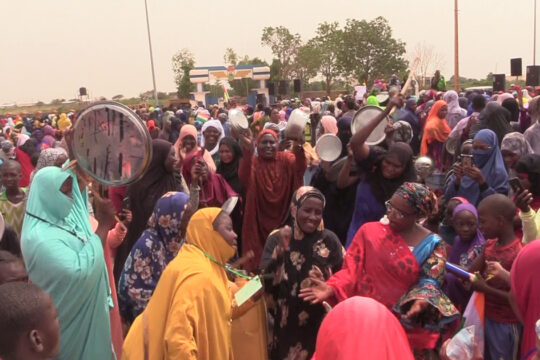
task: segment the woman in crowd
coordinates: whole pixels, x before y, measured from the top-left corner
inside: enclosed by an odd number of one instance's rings
[[[35,176],[29,198],[22,236],[22,250],[26,266],[31,282],[39,286],[51,295],[57,308],[61,334],[59,359],[112,359],[113,355],[109,317],[109,307],[112,303],[107,277],[103,248],[109,230],[114,223],[114,212],[110,202],[98,203],[96,214],[99,225],[95,235],[91,230],[87,205],[87,195],[83,182],[78,180],[70,171],[63,171],[57,167],[51,166],[41,170]]]
[[[174,173],[177,160],[173,146],[167,141],[158,139],[152,140],[152,159],[147,170],[141,179],[128,187],[126,195],[129,199],[133,220],[128,228],[128,232],[124,241],[118,248],[116,256],[114,269],[115,273],[115,279],[119,279],[120,274],[124,266],[124,263],[132,247],[145,229],[148,220],[159,198],[169,191],[177,191],[184,190],[187,194],[187,189],[183,189],[181,182],[177,178]]]
[[[213,159],[216,166],[219,165],[220,158],[219,153],[219,143],[225,136],[223,127],[220,121],[212,119],[205,122],[202,127],[201,131],[202,135],[201,142],[201,146],[205,148],[209,152]]]
[[[502,141],[501,146],[501,152],[510,178],[515,177],[516,173],[515,168],[519,160],[524,156],[533,153],[532,149],[527,141],[521,133],[517,132],[512,132],[505,135]]]
[[[316,139],[320,138],[323,135],[329,133],[335,135],[337,135],[338,131],[337,121],[333,116],[329,115],[324,115],[321,119],[318,126],[317,125]]]
[[[221,175],[227,182],[230,186],[237,194],[242,195],[244,191],[238,173],[240,161],[243,155],[242,150],[238,142],[232,137],[224,137],[220,142],[219,150],[220,160],[217,169],[217,173]]]
[[[448,112],[446,118],[446,120],[450,129],[453,129],[460,120],[467,116],[467,111],[462,108],[461,109],[458,98],[458,94],[454,90],[450,90],[445,93],[442,99],[447,103],[448,107]]]
[[[181,167],[183,164],[183,160],[187,155],[192,155],[201,150],[201,147],[199,146],[197,141],[198,137],[197,129],[192,124],[186,124],[182,126],[178,139],[174,145],[175,150],[177,155],[180,159],[179,166]],[[216,172],[216,166],[210,153],[204,150],[203,154],[203,158],[208,167],[210,172]]]
[[[232,229],[232,222],[229,216],[218,208],[207,208],[197,211],[192,217],[187,228],[186,241],[178,254],[165,269],[151,299],[143,313],[136,318],[124,342],[123,359],[129,360],[138,359],[191,359],[208,360],[233,358],[231,336],[232,297],[229,288],[225,264],[235,253],[236,235]]]
[[[498,106],[491,112],[486,116],[485,121],[481,123],[482,128],[489,129],[493,131],[497,136],[499,147],[502,143],[504,136],[514,131],[510,125],[511,116],[509,111],[502,107]]]
[[[393,106],[400,105],[400,99],[394,98],[382,113],[373,119],[355,134],[351,140],[351,148],[354,154],[354,159],[363,170],[356,191],[356,197],[352,219],[348,229],[346,245],[348,247],[357,231],[364,223],[379,220],[385,213],[385,203],[402,183],[406,181],[414,181],[416,177],[412,160],[413,154],[409,145],[404,143],[393,143],[387,152],[380,152],[380,148],[370,147],[365,143],[368,136],[383,118],[388,115]],[[344,189],[357,181],[358,177],[350,176],[350,167],[346,164],[341,170],[337,184],[337,188]]]
[[[250,220],[244,222],[242,234],[244,255],[251,249],[254,253],[254,259],[246,266],[252,270],[257,267],[266,240],[271,231],[278,227],[286,217],[288,210],[288,205],[294,191],[302,185],[304,173],[306,169],[306,160],[303,149],[300,145],[294,146],[293,152],[283,151],[278,151],[277,147],[278,137],[274,131],[268,129],[262,131],[257,138],[257,150],[258,156],[255,156],[251,137],[243,135],[241,137],[244,155],[240,163],[239,174],[240,179],[246,192],[246,202],[244,218]]]
[[[536,359],[540,353],[540,341],[538,333],[540,314],[540,278],[538,275],[540,271],[540,241],[536,240],[524,247],[515,259],[510,273],[511,285],[511,290],[510,301],[523,326],[523,333],[521,339],[521,359],[528,360]]]
[[[393,314],[382,304],[372,299],[366,297],[354,296],[338,304],[324,319],[319,329],[316,346],[316,351],[313,360],[356,360],[360,358],[383,360],[414,360],[405,332],[402,326]]]
[[[62,148],[49,148],[42,150],[40,154],[35,168],[31,175],[30,181],[32,181],[34,175],[41,169],[48,166],[54,166],[61,167],[65,163],[68,158],[67,152]]]
[[[437,234],[438,233],[445,243],[449,245],[453,245],[455,238],[457,234],[452,221],[454,211],[457,206],[465,203],[469,203],[467,199],[460,197],[453,197],[446,202],[444,212],[444,217],[440,223]]]
[[[478,214],[476,208],[471,204],[467,203],[463,203],[456,206],[452,216],[453,226],[457,234],[448,257],[448,262],[466,269],[470,267],[476,258],[483,250],[485,239],[480,230],[478,224]],[[445,280],[445,291],[452,302],[460,312],[464,311],[471,295],[471,291],[464,288],[462,281],[451,273],[447,273]]]
[[[197,204],[197,208],[209,207],[220,207],[231,197],[238,196],[223,177],[219,174],[210,172],[207,165],[204,161],[200,151],[185,157],[182,169],[182,174],[190,188],[199,188],[199,203]]]
[[[48,148],[53,148],[56,142],[56,137],[55,139],[56,131],[53,127],[49,125],[45,125],[43,128],[43,132],[44,136],[42,142],[42,143],[46,144]]]
[[[454,165],[454,171],[445,187],[445,198],[451,198],[455,196],[460,196],[465,198],[476,207],[483,198],[495,193],[499,193],[507,195],[509,190],[508,179],[508,174],[505,168],[504,161],[498,145],[497,137],[495,133],[488,129],[483,129],[478,132],[473,140],[473,167],[464,167],[459,163]]]
[[[446,116],[448,111],[448,107],[445,101],[441,100],[435,102],[428,115],[424,129],[420,149],[420,155],[427,155],[433,159],[436,171],[441,172],[446,171],[443,161],[443,146],[451,131],[446,121]]]
[[[326,283],[315,276],[311,276],[312,286],[300,290],[300,297],[315,304],[325,301],[334,304],[356,295],[370,297],[380,302],[400,315],[412,348],[417,352],[434,348],[439,337],[438,328],[458,317],[458,312],[449,300],[440,289],[444,278],[446,261],[445,246],[440,237],[430,232],[419,224],[420,220],[429,216],[437,211],[437,198],[427,187],[416,183],[405,183],[398,189],[387,203],[387,217],[384,221],[367,223],[360,228],[345,256],[343,268],[329,279]]]
[[[420,126],[419,119],[415,112],[417,107],[417,101],[412,97],[405,102],[405,106],[402,111],[398,120],[407,122],[411,127],[413,132],[413,136],[410,145],[415,155],[419,154],[420,146],[420,140],[421,142],[420,131],[421,131]]]
[[[322,215],[325,204],[325,198],[320,191],[310,186],[303,186],[294,193],[291,204],[289,216],[285,226],[273,232],[266,241],[261,264],[261,269],[266,273],[273,273],[274,277],[265,289],[273,296],[275,305],[273,338],[272,343],[271,358],[282,360],[293,352],[307,359],[311,357],[315,349],[317,331],[326,312],[322,304],[312,306],[298,298],[298,291],[310,285],[309,272],[314,269],[319,269],[322,277],[327,280],[330,275],[341,269],[344,250],[336,235],[331,231],[324,229]]]
[[[176,255],[182,246],[183,240],[182,225],[186,226],[191,208],[188,209],[189,196],[181,192],[168,192],[159,199],[152,215],[148,222],[148,227],[134,245],[126,261],[119,280],[118,293],[119,304],[122,317],[126,323],[131,324],[135,318],[144,310],[154,290],[163,271],[167,265]]]
[[[32,161],[32,156],[39,156],[37,149],[37,143],[35,139],[30,139],[27,135],[19,134],[17,138],[17,146],[15,150],[15,157],[16,161],[20,163],[21,167],[22,175],[18,185],[21,187],[28,187],[30,183],[30,176],[35,167]]]

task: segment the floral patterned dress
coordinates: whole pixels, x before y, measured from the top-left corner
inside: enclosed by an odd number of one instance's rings
[[[297,230],[291,242],[289,250],[278,256],[275,250],[278,243],[278,233],[275,232],[269,236],[265,248],[265,254],[273,253],[272,258],[266,261],[265,268],[267,273],[274,273],[274,279],[269,281],[266,285],[266,290],[272,294],[274,301],[274,325],[270,358],[274,360],[302,360],[311,359],[315,350],[316,338],[319,327],[325,314],[325,308],[320,304],[312,305],[298,297],[299,290],[311,286],[308,272],[316,267],[320,269],[326,279],[341,268],[344,254],[344,249],[336,235],[328,230],[319,230],[312,234],[298,236]]]
[[[118,289],[118,298],[120,313],[125,321],[131,323],[145,308],[154,290],[163,271],[169,262],[176,256],[182,245],[183,241],[180,237],[180,224],[184,208],[190,198],[187,194],[179,192],[169,192],[159,199],[152,215],[148,222],[148,227],[134,245],[126,261],[119,280]]]

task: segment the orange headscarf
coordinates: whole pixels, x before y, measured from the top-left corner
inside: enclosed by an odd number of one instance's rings
[[[431,109],[427,118],[422,138],[420,153],[422,155],[428,155],[428,145],[435,141],[440,141],[438,142],[444,143],[448,137],[451,130],[446,121],[446,119],[441,119],[437,116],[442,106],[447,106],[447,103],[443,100],[436,101]]]

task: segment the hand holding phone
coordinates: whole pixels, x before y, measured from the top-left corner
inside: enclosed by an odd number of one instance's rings
[[[524,191],[525,189],[519,178],[515,177],[510,179],[509,178],[509,183],[515,193],[519,193]]]
[[[461,163],[463,168],[472,168],[473,166],[473,159],[472,155],[468,155],[464,154],[462,155],[461,156]]]

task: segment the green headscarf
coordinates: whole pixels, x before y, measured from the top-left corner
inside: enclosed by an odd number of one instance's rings
[[[27,204],[21,239],[22,252],[30,280],[51,295],[57,308],[61,332],[60,343],[60,353],[56,359],[113,359],[109,316],[110,294],[102,244],[98,236],[92,233],[89,222],[89,216],[86,204],[86,191],[81,193],[75,176],[69,172],[63,172],[59,167],[47,167],[40,170],[34,177]],[[70,176],[73,180],[72,199],[60,191],[61,186]]]

